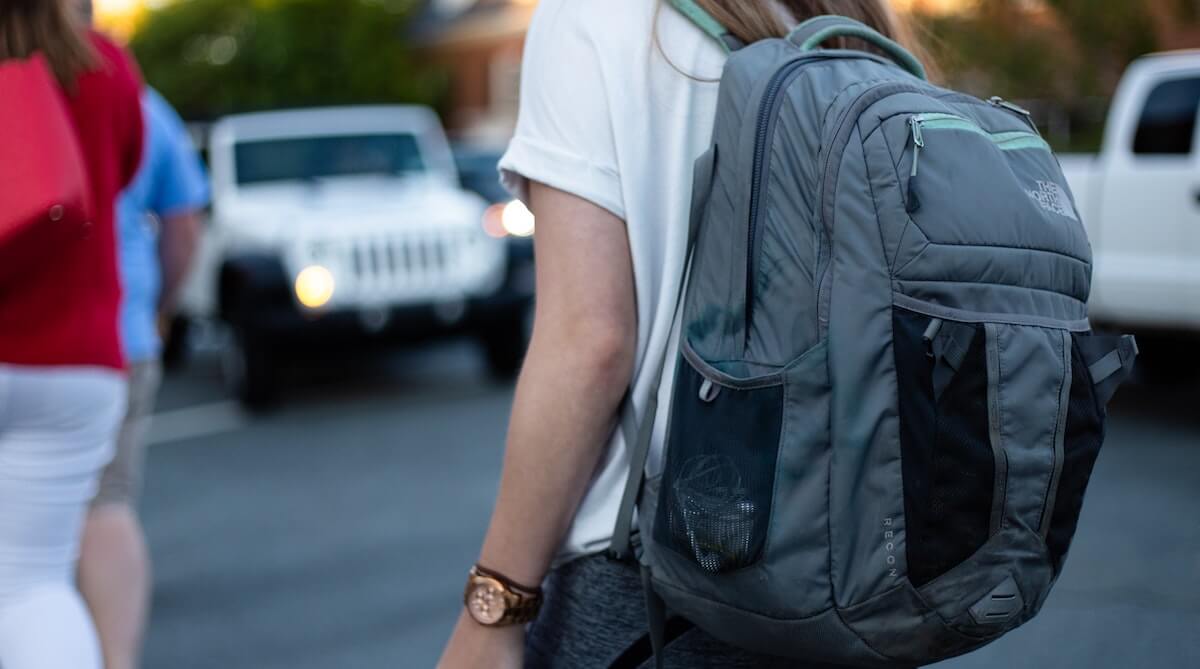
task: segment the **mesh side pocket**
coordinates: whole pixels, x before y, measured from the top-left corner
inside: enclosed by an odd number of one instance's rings
[[[681,361],[676,379],[667,448],[654,532],[656,541],[670,547],[708,573],[729,572],[758,562],[766,543],[783,415],[783,381],[741,390],[712,384],[685,359]]]

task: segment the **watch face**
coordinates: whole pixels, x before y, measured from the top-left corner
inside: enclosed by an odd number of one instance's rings
[[[477,583],[469,596],[467,604],[469,612],[475,620],[484,625],[494,625],[502,619],[507,609],[507,601],[504,596],[502,586],[497,582],[487,579],[480,579]]]

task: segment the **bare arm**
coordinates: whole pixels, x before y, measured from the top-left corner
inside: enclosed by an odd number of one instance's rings
[[[511,418],[499,495],[479,562],[521,583],[540,583],[563,539],[615,427],[619,405],[633,374],[637,320],[631,256],[624,222],[592,203],[539,184],[532,184],[531,207],[537,217],[537,308],[531,345],[519,380]],[[520,627],[494,629],[481,627],[464,615],[459,621],[441,664],[444,669],[484,666],[519,667],[524,633]],[[498,654],[507,659],[496,665]]]
[[[201,231],[201,212],[190,210],[167,216],[162,222],[159,244],[159,259],[162,272],[162,287],[158,308],[160,314],[170,314],[174,311],[179,293],[190,269],[198,244]]]

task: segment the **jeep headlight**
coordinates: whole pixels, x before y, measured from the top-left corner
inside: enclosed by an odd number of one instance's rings
[[[324,266],[318,265],[308,265],[297,274],[294,287],[297,299],[304,306],[311,309],[315,309],[325,306],[331,299],[335,290],[335,282],[332,272]]]
[[[521,200],[513,200],[504,207],[501,217],[503,227],[510,235],[518,237],[528,237],[534,235],[535,225],[535,217]]]

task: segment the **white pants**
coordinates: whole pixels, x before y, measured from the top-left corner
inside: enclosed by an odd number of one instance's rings
[[[97,368],[18,367],[0,364],[0,669],[100,669],[103,664],[93,623],[74,585],[82,525],[102,467],[112,458],[114,436],[126,402],[125,377],[112,370]]]

